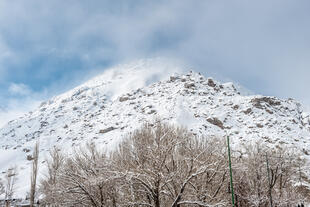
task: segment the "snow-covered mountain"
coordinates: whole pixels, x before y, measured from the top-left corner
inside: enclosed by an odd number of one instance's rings
[[[8,168],[15,165],[19,168],[19,183],[18,192],[22,194],[28,190],[30,178],[30,162],[27,157],[31,152],[36,140],[40,140],[41,161],[43,161],[49,149],[55,145],[68,149],[91,140],[106,149],[112,149],[127,134],[140,126],[147,121],[152,121],[158,118],[166,121],[183,125],[195,133],[211,136],[230,136],[234,147],[242,150],[242,145],[259,140],[267,143],[271,147],[293,147],[303,152],[306,157],[310,155],[310,114],[303,111],[301,104],[292,99],[282,100],[277,98],[257,95],[248,96],[240,94],[233,83],[221,83],[194,72],[183,73],[181,69],[173,65],[147,60],[119,66],[106,71],[101,75],[67,92],[42,103],[40,107],[18,119],[11,121],[0,130],[0,172],[4,172]]]

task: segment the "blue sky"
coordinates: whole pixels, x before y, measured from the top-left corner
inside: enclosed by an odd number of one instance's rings
[[[239,0],[155,0],[119,0],[115,1],[101,0],[49,0],[45,1],[35,0],[0,0],[0,108],[6,111],[6,115],[14,116],[14,112],[29,110],[38,101],[63,92],[101,72],[107,67],[135,59],[161,56],[181,60],[207,76],[212,76],[237,82],[256,93],[277,96],[284,98],[292,97],[310,106],[310,80],[310,0],[261,0],[257,1]]]

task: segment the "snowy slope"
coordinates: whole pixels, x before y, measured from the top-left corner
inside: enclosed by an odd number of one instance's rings
[[[274,97],[254,96],[247,96],[240,94],[232,83],[220,83],[210,78],[206,78],[197,73],[191,72],[183,75],[182,70],[172,65],[147,60],[120,66],[108,70],[103,74],[66,93],[53,98],[49,101],[43,102],[39,108],[16,120],[10,122],[0,130],[1,137],[0,142],[0,169],[2,173],[9,167],[16,164],[20,170],[19,195],[23,195],[28,189],[30,162],[26,159],[36,140],[40,138],[41,162],[52,146],[58,145],[67,150],[91,139],[106,149],[111,149],[121,140],[123,136],[137,128],[147,121],[152,121],[159,117],[163,120],[184,125],[195,133],[213,136],[230,136],[235,147],[241,148],[243,144],[253,141],[262,140],[272,147],[295,147],[307,156],[310,152],[310,124],[309,113],[303,112],[302,107],[299,103],[293,100],[282,100]]]

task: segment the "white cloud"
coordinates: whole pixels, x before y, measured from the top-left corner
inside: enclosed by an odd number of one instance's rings
[[[284,97],[294,97],[310,104],[310,95],[302,90],[310,87],[310,83],[306,77],[310,77],[310,57],[304,54],[310,54],[310,29],[308,25],[310,4],[307,0],[294,1],[290,0],[232,1],[214,1],[200,0],[193,2],[188,0],[128,1],[124,0],[116,1],[101,0],[97,1],[70,0],[66,1],[58,0],[40,2],[35,0],[20,1],[4,0],[0,2],[0,27],[3,37],[3,48],[15,57],[14,62],[18,66],[16,70],[3,72],[0,78],[11,76],[33,69],[23,66],[43,54],[56,60],[75,57],[89,68],[96,67],[105,61],[113,64],[133,59],[156,56],[166,56],[184,60],[207,76],[226,77],[247,87],[253,92]],[[55,67],[49,68],[50,62],[44,62],[39,70],[35,75],[39,77],[47,77],[56,71],[60,73]],[[66,88],[64,84],[72,84],[83,78],[81,74],[77,74],[73,72],[69,77],[61,77],[60,80],[70,80],[73,73],[75,78],[60,85],[58,80],[50,85]],[[0,69],[8,67],[2,61]],[[73,71],[75,68],[67,68]]]
[[[8,90],[10,94],[14,95],[18,95],[23,96],[30,95],[32,91],[31,90],[28,86],[22,83],[11,83]]]
[[[22,83],[11,83],[9,87],[8,88],[8,95],[4,97],[0,97],[1,101],[0,106],[0,127],[4,126],[7,122],[16,119],[20,117],[39,106],[42,100],[46,99],[47,97],[47,91],[45,90],[39,93],[31,90],[30,87]]]
[[[38,106],[40,102],[41,101],[30,98],[24,98],[22,99],[9,99],[8,102],[8,107],[0,109],[0,127],[4,126],[6,123],[17,118],[22,116],[26,113],[32,110]]]

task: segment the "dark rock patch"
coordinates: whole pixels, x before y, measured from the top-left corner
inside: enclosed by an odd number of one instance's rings
[[[218,119],[219,118],[214,117],[212,118],[208,118],[207,121],[212,124],[217,126],[222,129],[224,129],[223,122]]]
[[[252,111],[252,109],[250,108],[246,109],[248,110],[242,111],[246,114],[250,114]]]
[[[193,83],[185,83],[184,86],[186,88],[194,88],[195,86],[195,84]]]
[[[239,109],[239,105],[234,105],[233,108],[235,110]]]
[[[207,84],[208,84],[208,86],[213,87],[217,86],[216,85],[213,80],[214,79],[210,79],[209,77]]]
[[[178,78],[179,80],[179,77],[171,76],[170,77],[170,81],[173,82],[177,80]]]
[[[125,96],[124,97],[120,97],[119,100],[121,102],[123,102],[129,100],[129,97]]]
[[[105,129],[102,129],[98,132],[102,134],[115,130],[117,128],[114,127],[109,127]]]
[[[251,100],[251,104],[252,103],[254,107],[261,109],[264,109],[266,104],[270,106],[277,106],[281,105],[281,102],[274,98],[270,97],[262,97],[260,98],[254,98]]]

